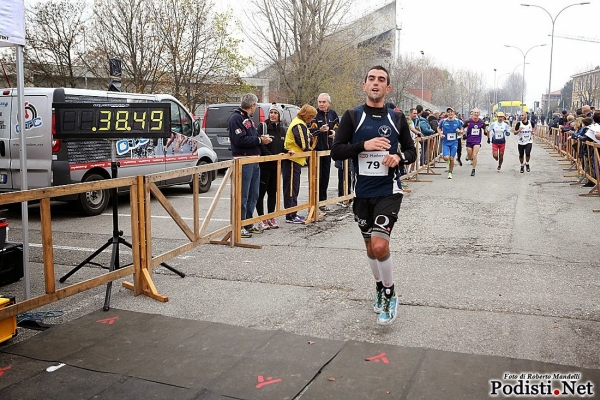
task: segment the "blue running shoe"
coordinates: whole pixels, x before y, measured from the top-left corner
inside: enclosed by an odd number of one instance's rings
[[[376,293],[373,305],[373,309],[375,313],[379,313],[382,311],[383,307],[383,299],[384,295],[382,290],[377,290],[376,288]]]
[[[377,322],[378,325],[389,325],[396,319],[397,313],[397,297],[394,293],[394,296],[390,298],[383,296],[383,308],[378,317]]]

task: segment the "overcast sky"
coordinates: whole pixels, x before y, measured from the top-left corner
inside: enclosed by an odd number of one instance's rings
[[[541,101],[541,94],[548,92],[552,24],[551,17],[541,8],[519,6],[523,2],[542,6],[555,18],[558,12],[576,1],[552,0],[452,0],[448,1],[434,0],[399,0],[398,4],[401,29],[400,50],[402,55],[419,56],[421,50],[438,65],[442,65],[452,69],[468,69],[483,73],[488,88],[494,88],[494,67],[496,71],[497,86],[501,87],[508,75],[514,71],[522,73],[523,55],[518,49],[504,47],[504,45],[517,46],[525,53],[532,47],[543,43],[547,46],[532,49],[527,53],[525,74],[526,86],[525,103],[532,106],[534,101]],[[554,52],[552,74],[552,92],[561,89],[571,76],[600,65],[600,43],[595,43],[562,38],[557,36],[583,37],[600,41],[600,33],[596,21],[600,13],[600,0],[590,0],[590,4],[570,7],[560,13],[555,23]],[[379,8],[390,1],[359,0],[359,11]],[[239,4],[238,0],[220,0],[217,5],[224,7]],[[247,54],[253,52],[248,46],[242,49]]]
[[[534,101],[540,101],[542,94],[548,92],[552,23],[550,16],[541,8],[520,6],[521,3],[539,5],[545,8],[553,18],[565,7],[577,2],[560,0],[502,0],[498,1],[478,0],[455,0],[444,2],[435,0],[401,1],[402,25],[400,46],[402,54],[409,53],[418,54],[423,49],[426,57],[431,56],[441,63],[458,68],[465,68],[482,72],[488,81],[488,87],[494,87],[494,68],[498,69],[495,76],[499,86],[516,69],[522,73],[523,56],[518,49],[503,47],[507,45],[519,47],[525,54],[531,47],[542,44],[547,46],[530,49],[526,57],[525,81],[526,85],[525,103],[532,106]],[[562,11],[555,21],[552,78],[551,91],[560,90],[573,74],[585,71],[600,65],[600,43],[596,43],[560,38],[556,36],[574,36],[590,38],[600,41],[600,30],[595,22],[600,14],[600,0],[590,0],[590,4],[574,6]],[[433,23],[423,24],[423,13],[429,16],[425,19]]]

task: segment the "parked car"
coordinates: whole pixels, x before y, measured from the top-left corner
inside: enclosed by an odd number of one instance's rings
[[[220,161],[232,159],[228,128],[228,122],[229,118],[235,109],[239,107],[239,103],[221,103],[208,106],[205,112],[202,124],[202,128],[210,139],[214,150]],[[299,107],[295,105],[282,103],[277,103],[282,106],[283,110],[282,124],[285,130],[289,126],[292,120],[296,117]],[[268,110],[273,103],[259,103],[257,109],[252,118],[256,126],[267,119],[269,114]]]

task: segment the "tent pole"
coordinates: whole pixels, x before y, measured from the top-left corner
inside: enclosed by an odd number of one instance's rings
[[[19,140],[20,146],[20,162],[21,190],[28,190],[27,173],[27,157],[25,119],[24,83],[23,52],[24,46],[18,45],[16,47],[17,75],[18,111]],[[23,243],[24,293],[25,300],[30,299],[30,281],[29,258],[28,216],[28,201],[21,204]]]

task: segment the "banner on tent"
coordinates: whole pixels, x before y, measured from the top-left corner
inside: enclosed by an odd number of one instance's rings
[[[25,45],[25,15],[24,0],[2,0],[0,3],[0,46]]]

